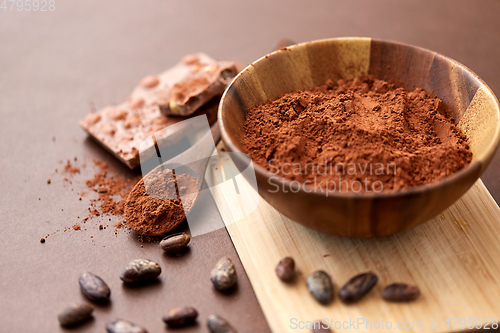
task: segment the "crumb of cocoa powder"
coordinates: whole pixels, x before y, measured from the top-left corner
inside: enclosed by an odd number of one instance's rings
[[[119,223],[117,223],[113,226],[118,229],[120,228],[123,228],[124,226],[120,221]]]
[[[45,238],[41,238],[40,241],[40,243],[45,243]]]
[[[47,179],[47,184],[51,184],[51,180],[49,179]]]
[[[72,174],[80,173],[80,169],[77,167],[73,166],[69,160],[68,160],[65,166],[64,167],[64,171],[69,173]],[[75,160],[76,162],[76,157]]]
[[[137,239],[140,243],[157,243],[161,241],[164,237],[162,236],[156,236],[158,237],[152,236],[145,236],[139,235],[138,234]]]
[[[74,229],[72,230],[81,230],[81,229],[80,225],[76,224],[75,225],[74,224],[72,228]]]

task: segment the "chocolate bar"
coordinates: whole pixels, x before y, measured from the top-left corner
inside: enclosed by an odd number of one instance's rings
[[[129,103],[131,107],[136,107],[158,105],[161,112],[165,115],[187,116],[194,113],[203,105],[213,98],[222,94],[227,86],[237,74],[236,64],[234,62],[222,61],[217,61],[202,53],[185,56],[178,64],[159,75],[155,76],[151,75],[144,78],[141,82],[139,86],[135,88],[129,99]]]
[[[159,133],[164,134],[164,137],[155,134],[157,141],[162,143],[163,146],[174,144],[180,136],[173,135],[160,130],[166,127],[180,122],[188,118],[185,117],[169,117],[165,116],[161,113],[158,105],[146,106],[139,108],[131,108],[130,103],[126,102],[119,105],[106,107],[94,113],[89,113],[84,119],[80,121],[80,126],[92,136],[96,140],[125,164],[132,169],[136,167],[141,163],[139,157],[139,147],[144,140],[154,133]],[[219,100],[215,98],[191,116],[206,115],[210,125],[214,124],[217,119],[218,104]],[[150,150],[155,151],[152,145]]]
[[[202,53],[185,56],[181,62],[161,74],[146,76],[134,90],[127,101],[118,105],[106,107],[94,113],[90,113],[80,122],[80,126],[102,145],[128,166],[132,169],[140,165],[139,154],[139,146],[148,137],[166,127],[180,122],[188,118],[206,114],[210,125],[216,122],[219,97],[238,71],[234,62],[219,62]],[[154,138],[164,146],[174,144],[183,135],[176,135],[166,131],[162,131]]]

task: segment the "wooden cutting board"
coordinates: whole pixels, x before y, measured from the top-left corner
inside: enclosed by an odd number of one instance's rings
[[[221,185],[211,187],[212,194],[251,282],[257,297],[273,332],[310,332],[310,329],[299,329],[300,323],[306,325],[308,321],[327,319],[333,321],[335,332],[456,332],[468,329],[463,324],[471,319],[478,327],[500,317],[500,209],[480,180],[456,203],[440,215],[412,230],[391,236],[372,239],[351,239],[323,234],[299,225],[278,212],[259,196],[241,175],[229,180],[219,179],[224,175],[219,172],[222,168],[225,174],[237,174],[237,170],[227,154],[209,166],[206,177],[207,181]],[[379,275],[379,282],[365,298],[353,305],[345,305],[337,298],[328,306],[319,305],[308,292],[305,282],[308,275],[321,268],[332,276],[336,292],[350,277],[369,270]],[[404,282],[418,285],[423,293],[416,302],[403,304],[387,303],[380,298],[380,293],[385,285],[395,282]],[[275,275],[275,265],[285,256],[292,256],[301,275],[293,285],[284,284]],[[406,325],[407,329],[398,329],[398,325]],[[358,326],[351,324],[364,321]],[[388,329],[389,321],[393,327]]]

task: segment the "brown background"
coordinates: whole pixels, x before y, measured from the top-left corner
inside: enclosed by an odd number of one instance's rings
[[[241,332],[269,332],[268,327],[240,263],[237,261],[240,280],[238,291],[228,296],[213,292],[208,276],[211,266],[222,255],[238,258],[228,236],[224,229],[194,239],[190,251],[181,258],[164,257],[155,244],[146,244],[141,248],[136,236],[120,229],[116,236],[112,227],[100,232],[97,227],[103,221],[112,226],[117,220],[95,219],[84,224],[87,230],[59,232],[49,236],[45,244],[39,244],[40,237],[80,222],[87,211],[89,196],[79,202],[77,192],[84,190],[84,180],[91,178],[95,170],[91,159],[98,158],[109,162],[121,172],[127,172],[113,158],[93,142],[78,128],[77,123],[93,106],[97,108],[123,101],[134,86],[145,74],[158,73],[172,65],[187,53],[203,51],[219,59],[236,60],[246,64],[272,50],[278,40],[286,36],[298,42],[316,39],[344,36],[363,36],[396,40],[432,49],[462,62],[485,80],[496,93],[500,94],[500,1],[328,1],[324,0],[304,1],[164,1],[100,0],[72,1],[56,1],[56,10],[52,12],[0,12],[0,160],[2,189],[0,196],[0,332],[59,332],[56,313],[68,303],[82,300],[76,278],[82,270],[90,270],[102,276],[112,288],[112,305],[95,309],[95,319],[74,331],[85,332],[104,331],[104,322],[111,317],[123,317],[142,324],[152,332],[166,331],[160,316],[173,306],[192,305],[200,310],[200,325],[181,332],[205,332],[205,317],[210,313],[218,313],[230,319]],[[157,260],[163,267],[161,282],[141,288],[126,288],[117,277],[127,261],[140,257]],[[71,179],[72,184],[63,181],[64,176],[55,174],[55,168],[63,169],[60,161],[75,158],[88,166]],[[500,200],[500,183],[496,176],[500,167],[498,154],[483,179],[496,200]],[[202,219],[219,219],[218,212],[209,204]],[[52,185],[46,185],[47,177],[52,179]]]

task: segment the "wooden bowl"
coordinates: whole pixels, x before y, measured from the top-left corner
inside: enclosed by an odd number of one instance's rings
[[[468,138],[473,155],[472,163],[458,172],[437,182],[415,187],[398,192],[374,194],[336,193],[326,196],[324,192],[307,192],[302,188],[296,193],[290,192],[290,181],[280,178],[284,185],[277,193],[276,188],[268,183],[269,178],[275,175],[258,165],[254,164],[259,194],[282,214],[303,225],[322,232],[343,236],[358,237],[369,237],[387,235],[410,229],[428,220],[443,211],[463,195],[481,175],[492,159],[500,138],[500,113],[498,101],[488,86],[475,74],[460,63],[432,51],[404,44],[367,38],[339,38],[308,42],[281,49],[259,59],[243,70],[226,90],[220,103],[218,116],[224,144],[230,152],[244,152],[241,145],[242,129],[247,111],[258,105],[293,91],[323,85],[328,78],[335,82],[339,79],[348,80],[364,74],[370,74],[380,79],[393,81],[410,91],[419,87],[438,96],[447,105],[458,125]],[[251,159],[245,154],[231,154],[234,162],[241,171],[249,165]]]

